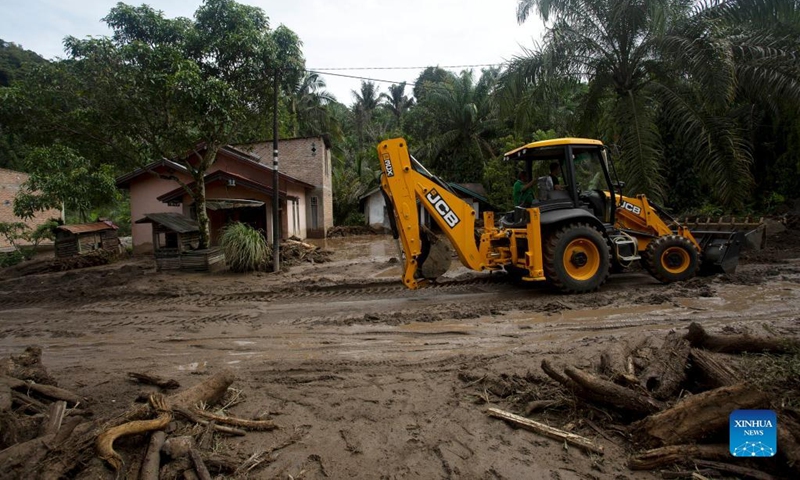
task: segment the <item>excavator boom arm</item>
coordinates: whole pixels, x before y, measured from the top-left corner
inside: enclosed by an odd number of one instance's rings
[[[481,270],[485,268],[475,241],[475,212],[471,206],[456,196],[444,185],[431,176],[417,171],[408,151],[406,142],[401,137],[384,141],[378,145],[378,154],[383,174],[381,178],[381,187],[392,205],[387,205],[392,212],[405,255],[403,281],[408,288],[415,288],[419,286],[416,275],[423,250],[423,240],[420,228],[418,202],[422,205],[445,234],[456,251],[462,264],[474,270]]]

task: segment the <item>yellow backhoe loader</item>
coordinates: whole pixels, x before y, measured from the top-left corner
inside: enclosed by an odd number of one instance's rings
[[[403,283],[413,290],[429,281],[423,267],[436,241],[421,220],[421,209],[425,210],[449,241],[464,266],[477,271],[505,271],[522,281],[546,281],[561,292],[578,293],[596,290],[606,281],[610,272],[622,270],[638,260],[652,276],[665,283],[690,279],[699,272],[733,272],[738,262],[739,251],[745,241],[745,233],[734,231],[691,231],[643,195],[622,196],[622,183],[612,179],[613,167],[608,149],[599,140],[566,138],[535,142],[508,152],[504,159],[521,163],[530,177],[538,180],[536,198],[532,204],[516,207],[514,211],[495,218],[494,212],[484,212],[482,228],[476,230],[476,214],[471,205],[459,198],[446,183],[432,174],[410,154],[405,139],[397,138],[379,143],[378,154],[382,170],[381,185],[395,238],[399,238],[404,254]],[[563,175],[563,186],[556,190],[548,180],[548,169],[556,161]]]

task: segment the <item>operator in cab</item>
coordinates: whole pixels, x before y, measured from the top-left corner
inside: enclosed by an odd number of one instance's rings
[[[533,188],[535,181],[530,179],[528,173],[524,170],[519,173],[518,178],[513,187],[513,197],[514,205],[526,208],[531,206],[534,200]]]

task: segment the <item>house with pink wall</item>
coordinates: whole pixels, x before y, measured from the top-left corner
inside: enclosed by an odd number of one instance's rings
[[[212,246],[217,245],[223,228],[231,222],[242,222],[264,232],[268,241],[272,242],[272,200],[274,196],[272,158],[265,159],[231,146],[225,146],[219,151],[216,161],[206,173],[204,180]],[[185,166],[177,162],[164,159],[117,178],[117,188],[126,189],[130,192],[133,249],[137,254],[152,251],[152,225],[147,223],[135,223],[147,214],[169,212],[179,213],[191,218],[197,218],[194,201],[185,189],[193,189],[197,186]],[[277,193],[280,207],[280,230],[282,238],[295,237],[308,238],[308,220],[311,208],[310,202],[317,187],[294,176],[290,170],[281,168],[278,174],[279,184]]]

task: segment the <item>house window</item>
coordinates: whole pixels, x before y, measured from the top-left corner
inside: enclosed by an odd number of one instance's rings
[[[318,223],[318,197],[312,195],[311,200],[311,213],[312,229],[316,230],[319,228]]]

